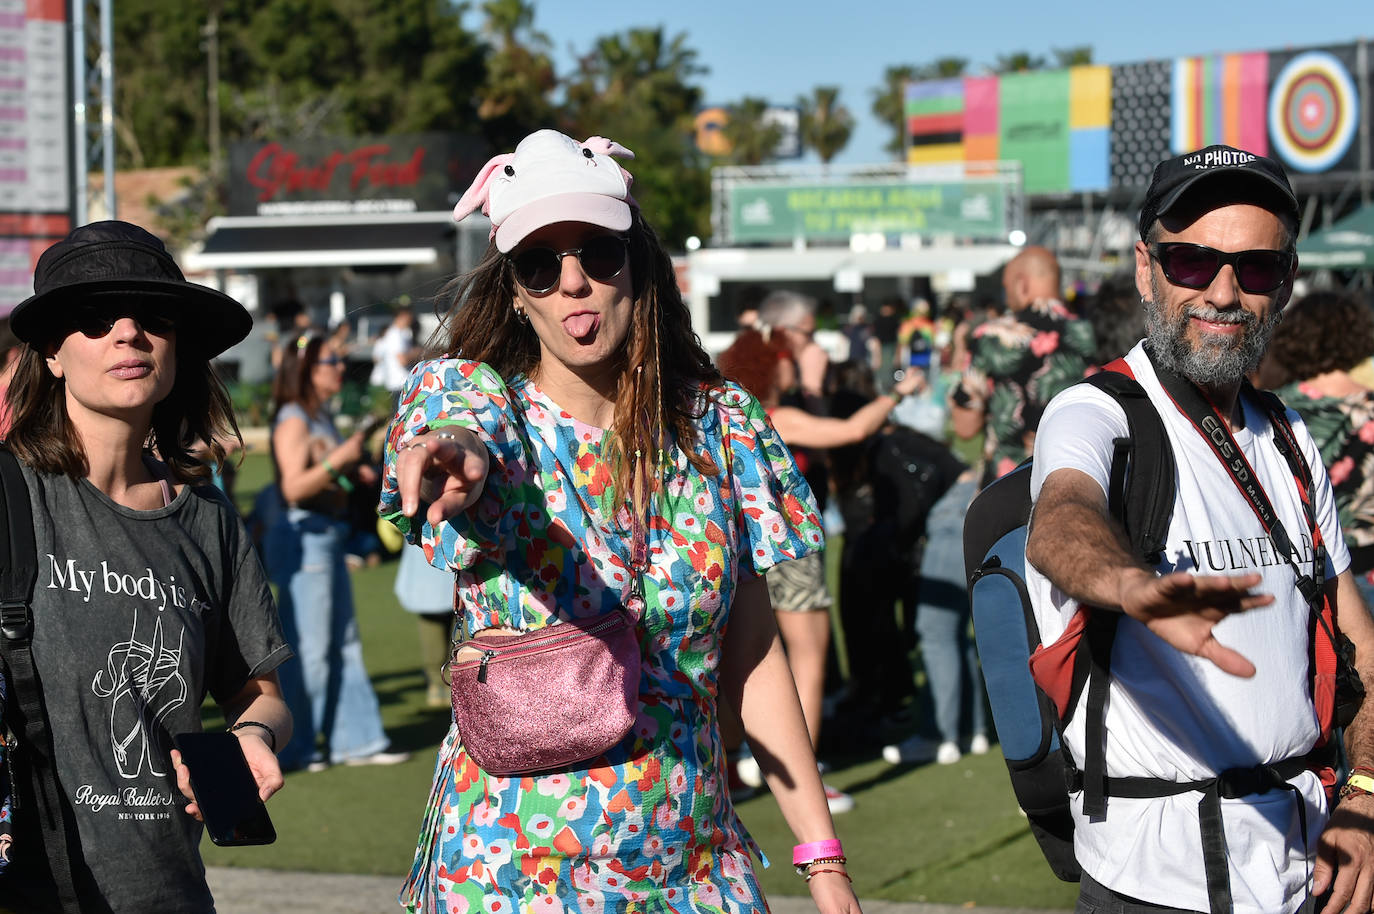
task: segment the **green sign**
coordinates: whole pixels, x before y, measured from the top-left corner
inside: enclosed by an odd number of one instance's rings
[[[790,241],[798,237],[810,240],[843,239],[862,233],[933,235],[950,234],[961,237],[1006,240],[1006,192],[1004,184],[992,180],[945,184],[874,181],[837,184],[752,184],[729,188],[729,242]]]

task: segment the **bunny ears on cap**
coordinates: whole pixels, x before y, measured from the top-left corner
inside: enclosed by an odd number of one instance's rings
[[[615,231],[625,231],[631,224],[630,206],[638,206],[628,191],[634,178],[611,157],[634,158],[633,152],[603,137],[593,137],[581,144],[555,130],[542,129],[524,138],[513,153],[497,155],[486,164],[455,207],[454,218],[459,221],[479,209],[492,220],[492,236],[499,251],[507,254],[525,237],[543,226],[566,221],[586,222]]]

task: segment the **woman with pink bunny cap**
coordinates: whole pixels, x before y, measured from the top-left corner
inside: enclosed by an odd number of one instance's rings
[[[412,912],[518,910],[745,912],[766,910],[749,855],[760,854],[730,805],[718,724],[718,698],[733,704],[797,841],[793,860],[824,914],[858,912],[762,577],[767,567],[820,550],[823,538],[813,495],[756,400],[718,374],[692,331],[670,261],[630,193],[631,175],[614,160],[633,154],[599,136],[583,142],[543,129],[487,164],[455,209],[459,220],[480,209],[492,219],[492,241],[482,263],[450,285],[446,353],[415,367],[389,434],[381,510],[438,566],[455,571],[459,633],[570,631],[631,607],[636,651],[629,732],[595,756],[557,767],[504,775],[483,768],[473,726],[466,741],[455,722],[441,748],[413,868],[399,899]],[[471,698],[455,661],[455,707]]]

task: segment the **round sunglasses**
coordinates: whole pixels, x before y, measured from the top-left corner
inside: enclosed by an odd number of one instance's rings
[[[625,266],[627,254],[626,240],[616,235],[599,235],[584,242],[581,247],[559,252],[544,246],[526,248],[508,256],[516,280],[531,293],[540,294],[550,291],[560,282],[562,269],[562,258],[575,254],[586,276],[599,282],[606,282],[618,275]]]
[[[89,304],[78,306],[69,314],[66,323],[69,328],[80,332],[89,339],[99,339],[109,334],[120,319],[129,317],[136,321],[144,332],[162,336],[174,332],[177,328],[177,318],[174,310],[169,306],[153,302],[122,302],[95,305]]]
[[[1149,252],[1160,264],[1167,279],[1173,284],[1197,290],[1209,288],[1223,265],[1230,265],[1241,289],[1249,294],[1264,294],[1276,290],[1287,281],[1293,262],[1293,252],[1264,249],[1257,249],[1234,252],[1224,252],[1204,245],[1178,242],[1167,242],[1150,245]]]

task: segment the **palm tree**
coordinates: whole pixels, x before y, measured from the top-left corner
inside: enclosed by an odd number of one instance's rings
[[[553,121],[553,106],[549,96],[557,83],[549,51],[549,37],[533,28],[535,7],[524,0],[487,0],[481,7],[487,18],[482,30],[493,48],[487,60],[486,79],[476,92],[479,99],[478,115],[487,125],[488,136],[499,148],[525,135],[532,126],[547,126]]]
[[[911,65],[888,66],[884,72],[882,87],[873,91],[872,113],[883,123],[889,126],[893,137],[884,145],[884,150],[892,154],[895,159],[900,159],[904,154],[906,135],[905,91],[907,83],[920,78],[918,68]]]
[[[803,145],[814,150],[823,164],[828,164],[847,145],[853,130],[854,120],[848,109],[838,103],[839,86],[819,86],[814,89],[811,98],[801,97],[798,102],[801,113],[801,137]]]
[[[1093,64],[1093,50],[1091,45],[1084,45],[1060,49],[1056,48],[1052,51],[1059,68]]]
[[[994,70],[998,73],[1008,73],[1023,72],[1043,69],[1047,62],[1044,57],[1034,55],[1026,51],[1019,51],[1004,55],[998,55]]]
[[[760,165],[772,157],[783,136],[783,129],[780,125],[765,118],[765,114],[769,106],[766,100],[756,97],[745,97],[730,107],[728,120],[723,129],[723,133],[731,148],[729,159],[734,165]]]

